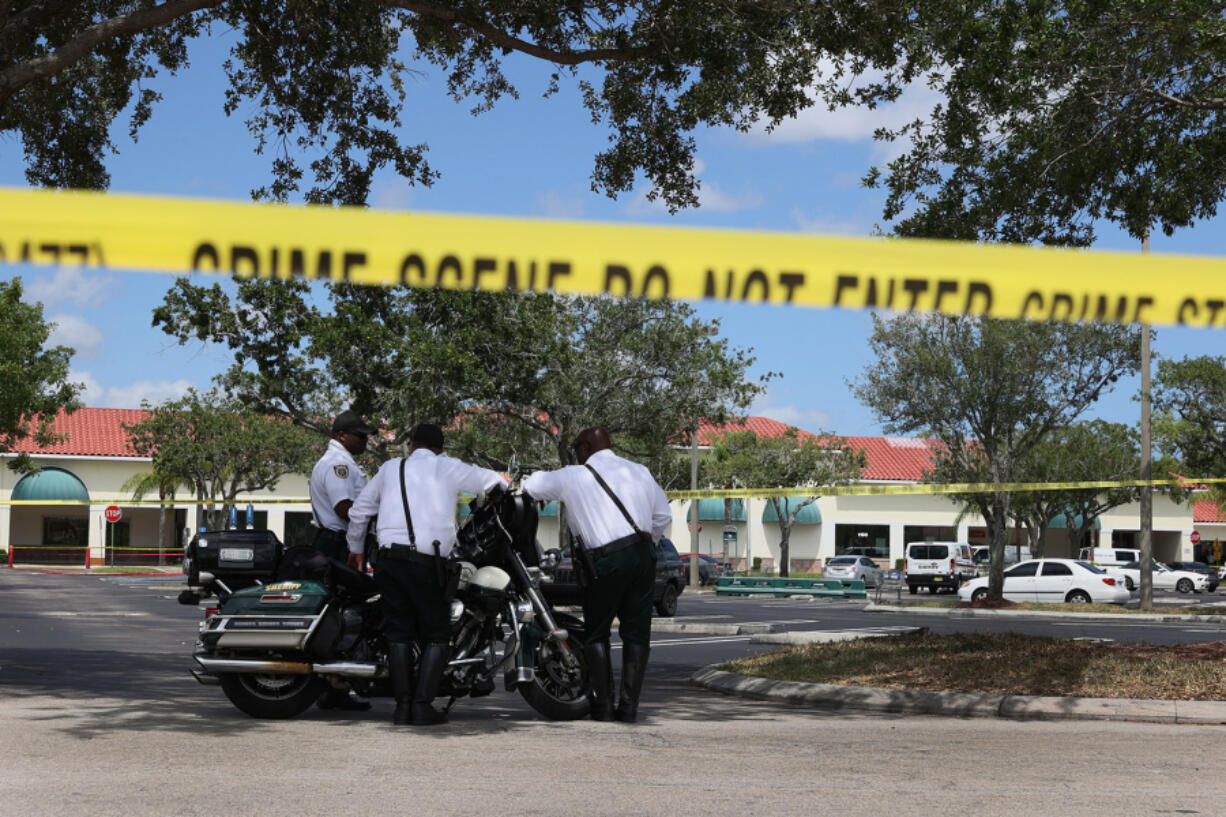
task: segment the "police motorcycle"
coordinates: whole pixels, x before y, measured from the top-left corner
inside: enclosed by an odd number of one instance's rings
[[[189,586],[178,601],[194,605],[216,598],[217,607],[207,606],[193,657],[201,668],[192,672],[201,683],[218,685],[236,708],[256,718],[291,718],[311,707],[328,684],[349,686],[362,697],[393,696],[377,586],[370,576],[303,546],[280,551],[276,536],[267,531],[228,531],[194,537],[184,554]],[[438,691],[448,711],[461,696],[478,697],[493,693],[500,674],[506,691],[516,690],[540,715],[557,720],[580,719],[589,713],[589,684],[582,647],[583,625],[580,618],[553,609],[541,593],[542,565],[536,542],[537,508],[530,496],[498,490],[470,502],[470,516],[458,531],[457,545],[441,576],[452,590],[450,660]],[[420,661],[420,650],[414,645],[414,662]],[[233,534],[253,534],[247,542]]]

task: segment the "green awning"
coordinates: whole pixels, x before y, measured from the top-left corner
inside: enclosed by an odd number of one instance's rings
[[[699,499],[698,504],[699,521],[711,521],[724,522],[725,500],[721,498],[711,498],[709,499]],[[740,499],[733,499],[731,504],[730,517],[730,522],[747,522],[747,517],[744,500]],[[691,520],[693,503],[691,502],[686,515],[687,522]]]
[[[1048,529],[1068,529],[1069,527],[1066,515],[1060,514],[1052,519],[1048,525]],[[1099,517],[1095,517],[1092,529],[1101,530],[1101,522]],[[1074,515],[1073,520],[1075,526],[1079,526],[1082,520],[1081,515]]]
[[[795,520],[795,524],[820,524],[822,520],[820,511],[815,501],[800,509]],[[788,497],[780,500],[781,509],[784,515],[790,516],[796,506],[805,501],[808,497]],[[776,523],[780,521],[773,501],[767,498],[761,521]]]
[[[39,473],[26,475],[17,484],[12,491],[11,500],[18,501],[89,501],[90,497],[86,486],[75,474],[58,467],[45,467]]]

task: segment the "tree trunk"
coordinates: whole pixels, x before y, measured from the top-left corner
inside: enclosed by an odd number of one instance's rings
[[[982,509],[988,528],[988,538],[990,550],[989,597],[997,598],[1003,596],[1003,578],[1004,556],[1008,532],[1008,519],[1009,497],[1007,493],[998,492],[993,494],[989,507]]]
[[[780,559],[779,576],[785,578],[790,575],[789,568],[789,544],[791,525],[780,521],[780,528],[781,535],[780,544]]]

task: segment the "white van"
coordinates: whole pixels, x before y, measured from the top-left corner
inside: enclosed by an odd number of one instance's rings
[[[954,593],[962,582],[975,578],[977,572],[971,546],[963,542],[913,542],[906,545],[905,554],[905,577],[909,592],[915,595],[920,587],[926,587],[933,593],[944,587]]]
[[[1140,562],[1140,550],[1132,548],[1096,547],[1094,548],[1082,548],[1079,552],[1078,560],[1090,562],[1099,566],[1118,567],[1133,562]]]

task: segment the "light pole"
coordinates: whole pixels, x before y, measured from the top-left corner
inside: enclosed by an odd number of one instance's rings
[[[1153,489],[1149,482],[1152,478],[1150,381],[1150,328],[1148,324],[1141,324],[1141,476],[1142,484],[1140,498],[1140,609],[1152,610],[1152,560],[1153,556],[1152,535],[1153,509]],[[1149,254],[1149,235],[1148,225],[1142,241],[1142,255]]]
[[[697,589],[700,585],[699,544],[699,516],[700,500],[696,498],[691,498],[689,507],[691,543],[690,552],[690,576],[689,585],[691,589]],[[692,432],[691,461],[691,491],[698,491],[698,445],[699,423],[695,417]]]

